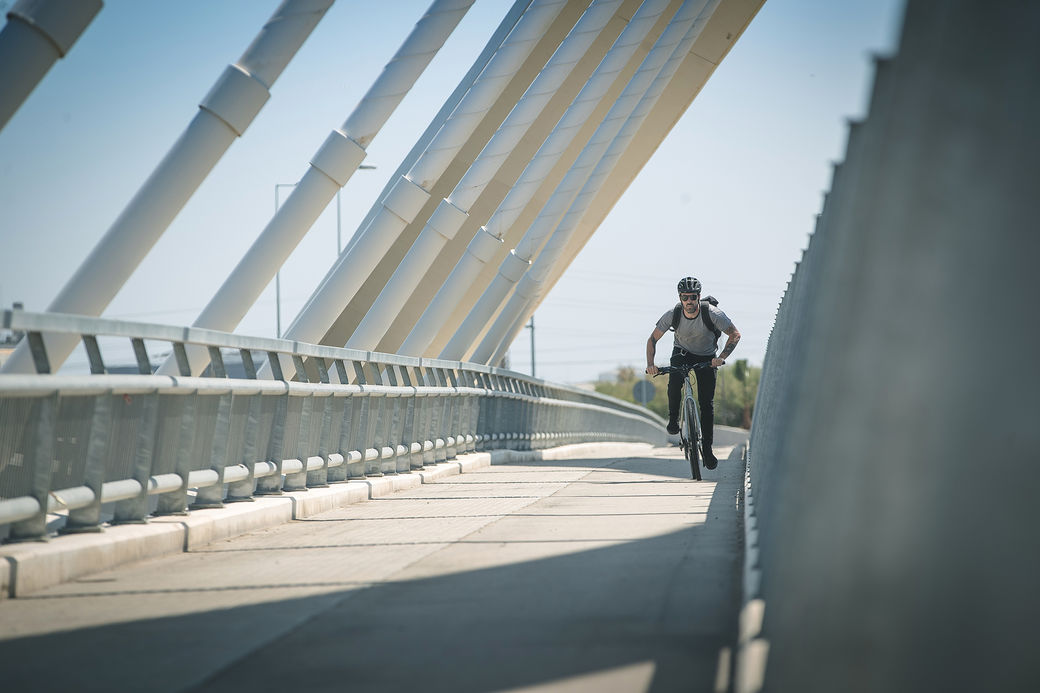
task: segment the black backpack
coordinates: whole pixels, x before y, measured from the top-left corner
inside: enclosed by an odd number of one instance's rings
[[[714,297],[710,295],[700,301],[700,316],[704,325],[715,336],[715,346],[717,349],[718,341],[721,335],[721,330],[717,329],[712,320],[709,314],[709,306],[718,306],[718,300]],[[682,303],[677,303],[673,310],[670,330],[675,331],[679,324],[682,313]]]

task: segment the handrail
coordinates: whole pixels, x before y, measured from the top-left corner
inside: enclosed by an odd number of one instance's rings
[[[47,536],[47,512],[68,511],[62,533],[97,531],[110,510],[112,522],[140,522],[149,514],[180,513],[190,509],[213,507],[266,494],[317,487],[351,479],[405,473],[473,451],[498,448],[531,449],[595,440],[664,442],[663,419],[643,407],[608,396],[486,365],[340,348],[194,328],[5,309],[0,315],[2,328],[25,332],[39,373],[0,375],[0,532],[9,524],[7,541],[30,540]],[[154,374],[144,341],[168,342],[176,353],[187,345],[205,346],[213,356],[211,369],[202,376]],[[43,332],[78,334],[86,346],[92,374],[50,374]],[[99,337],[123,337],[132,342],[140,374],[108,374]],[[269,359],[292,359],[299,380],[259,379],[252,352]],[[239,350],[247,377],[227,377],[223,349]]]

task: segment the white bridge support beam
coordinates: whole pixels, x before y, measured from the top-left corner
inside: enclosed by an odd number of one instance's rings
[[[19,0],[7,14],[8,20],[0,34],[0,65],[6,66],[0,77],[0,131],[55,63],[66,55],[102,8],[102,0]]]
[[[447,242],[455,236],[469,217],[470,210],[510,154],[544,111],[551,99],[590,48],[597,37],[606,30],[622,0],[594,0],[515,106],[451,193],[442,200],[397,269],[346,344],[349,348],[374,349],[403,307]]]
[[[436,0],[428,9],[357,106],[339,129],[333,130],[311,160],[308,170],[193,324],[197,327],[233,331],[339,190],[345,185],[364,159],[367,147],[468,11],[474,0]],[[201,347],[188,347],[187,354],[191,375],[199,375],[209,362],[208,351]],[[178,374],[178,365],[171,355],[158,371],[162,374]]]
[[[629,146],[605,181],[561,254],[562,260],[551,270],[535,307],[546,296],[592,236],[629,185],[660,145],[746,28],[765,0],[723,0],[712,16],[676,73],[671,84],[645,119]]]
[[[474,301],[480,293],[476,288],[487,285],[479,280],[483,268],[497,255],[507,231],[513,227],[522,211],[531,203],[540,188],[586,123],[597,120],[595,114],[605,98],[671,4],[670,0],[647,0],[639,8],[573,102],[485,225],[478,230],[449,276],[400,347],[400,353],[423,355],[438,333],[469,295]],[[466,309],[473,306],[467,302]]]
[[[407,174],[398,179],[387,195],[381,200],[376,214],[356,233],[352,243],[341,256],[286,332],[285,338],[327,344],[327,333],[404,230],[420,213],[430,198],[432,188],[519,71],[539,41],[561,14],[568,0],[534,0],[440,130]],[[287,376],[295,372],[291,364],[285,364]]]
[[[412,222],[406,226],[326,333],[323,343],[339,345],[345,344],[398,266],[443,197],[448,195],[486,144],[587,7],[589,0],[569,0],[565,8],[541,38],[524,63],[433,187],[430,198]],[[567,106],[559,92],[549,109],[510,155],[495,179],[471,210],[471,217],[457,236],[447,243],[442,253],[460,256],[466,235],[472,234],[480,217],[490,212],[509,188],[537,147],[532,141],[532,133],[552,130],[545,115],[551,111],[557,119]],[[456,261],[435,262],[377,347],[378,351],[394,353]],[[578,90],[597,63],[587,54],[580,67],[570,76],[561,92],[572,93]],[[598,49],[605,53],[611,41],[607,40]],[[625,0],[626,4],[637,4],[639,0]],[[405,174],[410,166],[401,170]]]
[[[284,0],[239,60],[227,68],[203,100],[196,116],[102,239],[49,306],[47,311],[92,316],[99,316],[235,139],[243,134],[270,96],[270,88],[331,5],[333,0]],[[79,341],[76,336],[45,334],[44,339],[54,370],[62,364]],[[25,339],[3,366],[3,373],[34,373],[33,360]]]
[[[672,83],[676,71],[721,0],[709,0],[701,9],[684,35],[628,117],[590,173],[586,175],[580,192],[572,201],[567,211],[541,250],[537,251],[537,258],[518,284],[511,300],[516,299],[516,306],[511,310],[508,304],[473,355],[490,360],[503,358],[519,328],[534,310],[543,293],[544,283],[553,267],[562,260],[569,263],[572,258],[564,259],[562,255],[568,242],[601,186],[631,142],[634,136],[662,94]]]
[[[645,59],[560,185],[523,236],[522,240],[502,265],[500,271],[443,352],[464,354],[473,350],[477,335],[499,308],[501,301],[547,240],[600,159],[665,65],[694,25],[697,16],[704,10],[707,0],[686,0]],[[518,311],[508,315],[509,324],[517,316]],[[498,325],[505,319],[504,314],[494,323]]]
[[[559,279],[568,266],[588,241],[617,201],[662,142],[746,28],[762,5],[764,0],[724,0],[714,13],[680,66],[671,84],[658,101],[604,183],[561,254],[562,260],[551,270],[540,295],[526,314],[530,315]],[[518,318],[510,332],[516,333],[515,324],[522,324]]]
[[[448,240],[408,299],[377,347],[378,351],[398,352],[406,338],[465,252],[469,243],[515,185],[526,167],[572,103],[575,94],[579,93],[641,5],[641,0],[624,0],[607,28],[600,34],[572,72],[553,96],[539,118],[504,161],[491,181],[470,209],[469,217],[454,238]],[[544,184],[538,197],[543,200],[549,197],[553,185],[560,181],[608,109],[605,105],[583,125],[577,141],[567,151]],[[446,180],[436,199],[448,195],[465,171],[461,168],[449,185]],[[525,218],[533,218],[536,212],[535,205],[531,203],[524,211]],[[416,224],[409,231],[417,236],[423,225]],[[618,80],[614,97],[621,92],[624,80]],[[407,248],[402,248],[395,259],[403,257]],[[655,34],[659,34],[666,23],[662,21]],[[495,125],[505,119],[507,113],[503,112]],[[682,0],[670,0],[676,8]],[[493,133],[489,131],[484,141],[488,141]],[[637,65],[633,64],[631,70],[633,74]],[[436,354],[432,348],[427,354]],[[551,54],[550,50],[546,55],[547,61]],[[474,151],[472,159],[479,153]],[[642,51],[649,50],[649,44]]]

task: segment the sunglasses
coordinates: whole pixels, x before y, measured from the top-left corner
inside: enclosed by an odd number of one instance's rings
[[[698,298],[698,294],[679,294],[680,301],[684,302],[696,300]]]

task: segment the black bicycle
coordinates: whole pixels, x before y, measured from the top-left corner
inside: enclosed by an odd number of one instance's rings
[[[685,366],[664,366],[658,367],[658,373],[654,376],[666,374],[676,371],[682,373],[684,379],[678,425],[679,429],[680,446],[691,465],[692,478],[699,481],[702,477],[700,468],[701,448],[703,438],[700,421],[698,404],[689,375],[692,370],[712,367],[710,362],[701,362]]]

